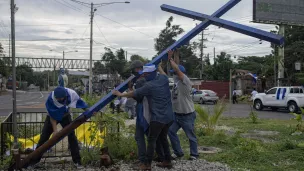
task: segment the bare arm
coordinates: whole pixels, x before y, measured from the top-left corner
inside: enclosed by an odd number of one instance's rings
[[[166,75],[166,74],[163,69],[162,66],[162,62],[161,62],[158,67],[158,70],[160,74],[165,75]]]
[[[125,97],[129,98],[134,97],[134,93],[135,92],[131,91],[127,93],[122,93],[117,90],[113,90],[112,94],[113,92],[113,96],[114,95],[121,97]]]
[[[176,64],[176,62],[172,59],[173,51],[170,50],[168,53],[168,59],[170,62],[172,68],[176,74],[178,76],[179,80],[183,80],[184,76],[184,73],[181,71],[180,70],[178,66],[178,64]]]
[[[53,135],[57,133],[58,132],[57,127],[57,121],[52,118],[53,117],[50,117],[50,121],[53,129],[54,134]]]
[[[174,53],[174,60],[177,65],[181,64],[180,63],[180,54],[179,50],[176,50]]]

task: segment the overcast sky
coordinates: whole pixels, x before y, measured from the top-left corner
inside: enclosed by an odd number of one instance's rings
[[[100,59],[106,45],[115,48],[122,48],[128,51],[129,55],[134,54],[138,54],[145,57],[150,58],[156,54],[154,47],[154,39],[165,26],[165,22],[170,16],[174,16],[174,24],[180,25],[187,32],[191,30],[199,21],[194,21],[191,19],[165,12],[160,9],[161,4],[167,4],[188,9],[210,15],[223,5],[229,0],[130,0],[131,4],[115,4],[97,8],[94,20],[94,36],[93,59]],[[66,54],[66,58],[70,58],[89,59],[89,41],[90,33],[89,22],[90,18],[89,15],[90,9],[69,0],[14,0],[18,8],[16,15],[16,55],[23,57],[53,57],[62,58],[62,50],[69,51],[73,51],[78,50],[78,53],[74,52]],[[213,55],[214,46],[218,55],[221,51],[225,51],[233,55],[242,55],[246,56],[253,55],[260,56],[271,53],[270,44],[263,41],[261,45],[259,40],[227,30],[213,26],[209,26],[205,32],[205,36],[208,40],[203,53]],[[252,0],[243,0],[221,18],[226,19],[268,31],[274,29],[274,25],[257,24],[251,23],[252,19]],[[8,53],[8,35],[10,31],[10,0],[0,0],[0,41],[4,46],[7,55]],[[107,0],[82,0],[80,1],[99,3],[115,1]],[[196,36],[193,40],[197,40],[201,37]]]

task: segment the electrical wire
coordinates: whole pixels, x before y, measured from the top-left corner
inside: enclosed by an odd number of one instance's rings
[[[138,30],[123,24],[119,22],[104,16],[98,13],[94,13],[99,16],[115,23],[123,26],[137,32],[149,37],[150,38],[154,39],[154,37]]]
[[[63,41],[76,40],[89,39],[91,38],[80,38],[66,39],[57,39],[53,38],[55,39],[38,39],[34,40],[36,39],[28,40],[14,40],[17,41],[21,41],[19,42],[23,41],[27,42],[36,41]],[[4,41],[8,41],[10,40],[4,39],[1,40]]]
[[[109,45],[111,44],[109,42],[103,33],[95,20],[94,19],[94,23],[97,27],[99,31],[102,35],[108,44]]]

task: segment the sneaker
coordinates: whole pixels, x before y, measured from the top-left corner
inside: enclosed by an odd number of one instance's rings
[[[196,160],[198,159],[198,157],[192,156],[191,156],[190,156],[189,160],[193,160],[191,161]]]
[[[84,169],[84,165],[83,167],[80,163],[74,163],[74,167],[77,169]]]
[[[173,160],[176,160],[181,158],[185,155],[176,155],[174,152],[171,156],[172,161]]]

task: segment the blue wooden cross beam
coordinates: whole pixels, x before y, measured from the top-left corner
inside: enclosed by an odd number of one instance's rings
[[[209,20],[205,21],[204,21],[198,25],[173,44],[170,46],[159,55],[150,62],[150,64],[155,64],[155,65],[159,64],[164,57],[167,57],[167,52],[172,49],[175,49],[182,46],[186,44],[194,37],[207,27],[213,23]],[[116,97],[111,92],[103,98],[93,106],[86,112],[83,114],[87,117],[90,118],[92,115],[94,111],[98,111],[104,107],[109,103]],[[213,14],[211,15],[214,17],[220,17],[232,8],[238,3],[242,0],[231,0]],[[115,89],[119,90],[120,92],[124,92],[128,87],[128,81],[133,79],[134,77],[130,78]]]
[[[92,117],[93,113],[99,111],[109,103],[116,97],[111,92],[108,94],[73,121],[71,124],[64,128],[54,136],[52,137],[45,143],[25,158],[17,168],[21,168],[37,156],[41,155],[57,143],[63,138],[68,135],[71,131],[75,129],[86,120]],[[171,49],[175,49],[184,45],[190,41],[194,37],[211,24],[213,24],[211,20],[204,21],[189,32],[180,39],[170,46],[154,59],[150,63],[158,65],[163,58],[167,57],[167,52]],[[215,17],[220,17],[242,0],[231,0],[213,14],[210,16]],[[120,92],[124,92],[128,87],[128,82],[135,79],[133,75],[115,89],[119,90]],[[15,165],[12,165],[9,170],[13,170]]]
[[[215,17],[184,9],[164,4],[161,7],[162,10],[176,14],[194,19],[204,21],[207,19],[213,23],[211,24],[221,27],[240,33],[253,37],[273,43],[279,45],[283,45],[284,41],[284,37],[283,37],[279,35],[268,32],[258,29],[240,24],[222,19]]]

